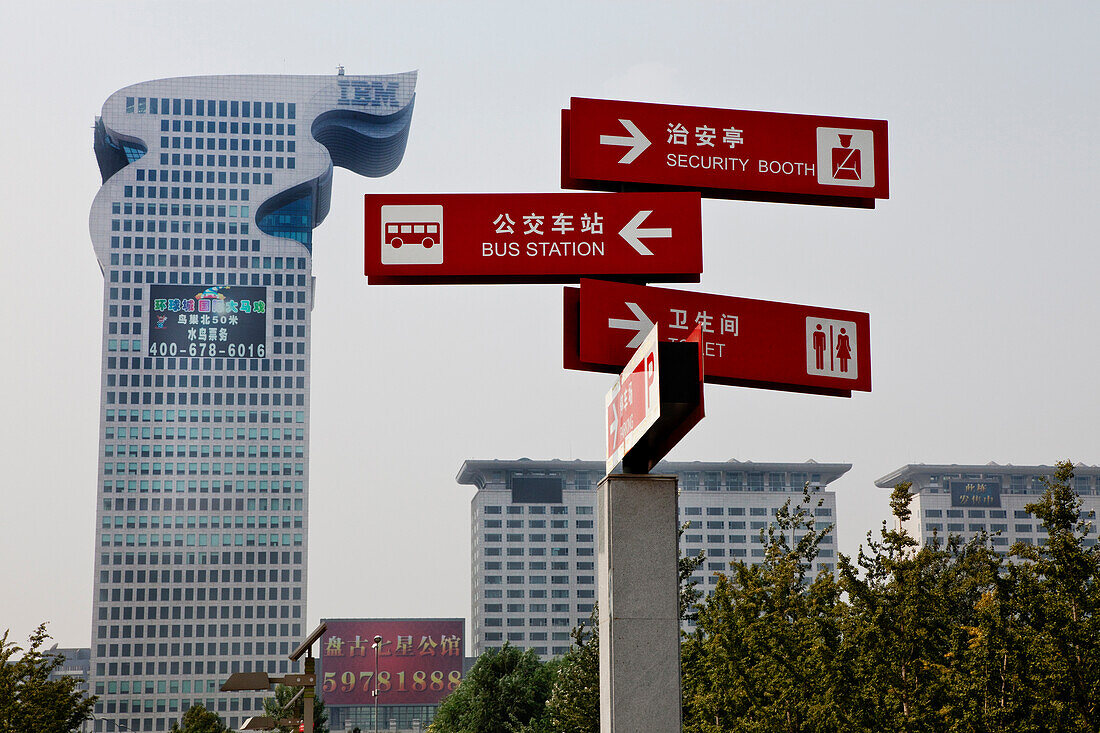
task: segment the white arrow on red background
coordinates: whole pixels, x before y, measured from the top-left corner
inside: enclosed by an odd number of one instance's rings
[[[618,119],[631,136],[600,135],[600,143],[605,145],[630,146],[630,148],[618,162],[624,164],[630,164],[648,148],[651,143],[641,131],[630,119]]]
[[[642,255],[652,255],[653,253],[642,243],[641,238],[672,238],[672,228],[639,228],[653,211],[639,211],[623,228],[619,233],[628,244],[637,252]]]
[[[626,302],[625,304],[635,316],[637,320],[619,319],[608,319],[608,328],[636,331],[636,334],[626,346],[631,349],[638,348],[654,324],[636,302]]]

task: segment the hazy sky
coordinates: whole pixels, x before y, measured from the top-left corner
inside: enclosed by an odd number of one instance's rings
[[[362,274],[363,192],[527,192],[559,189],[559,112],[573,96],[883,119],[889,122],[891,198],[870,210],[704,200],[704,291],[870,312],[874,392],[843,399],[707,386],[707,416],[669,457],[676,460],[837,461],[855,465],[837,484],[840,549],[849,554],[888,514],[887,494],[872,481],[905,463],[1050,463],[1062,458],[1100,464],[1098,197],[1100,94],[1100,3],[951,2],[303,3],[4,3],[0,11],[0,163],[0,321],[3,325],[0,365],[0,627],[21,640],[42,619],[63,647],[89,644],[96,487],[102,281],[87,231],[88,210],[100,183],[92,146],[92,123],[109,93],[128,84],[161,77],[237,73],[364,74],[420,70],[415,111],[404,163],[389,177],[367,180],[338,169],[330,216],[315,233],[310,548],[307,625],[324,616],[469,616],[469,501],[474,491],[453,481],[464,458],[602,458],[603,398],[612,377],[561,369],[561,286],[368,287]]]

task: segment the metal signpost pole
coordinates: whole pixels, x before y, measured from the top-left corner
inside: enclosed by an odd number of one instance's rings
[[[313,703],[315,695],[315,689],[313,685],[304,688],[303,700],[304,704],[303,717],[304,733],[313,733],[314,716],[313,713]],[[315,667],[314,658],[310,655],[305,659],[304,668],[305,675],[313,675],[315,671]]]
[[[376,733],[380,730],[379,725],[379,709],[378,705],[379,701],[378,696],[379,693],[378,686],[379,656],[382,636],[377,635],[374,637],[375,663],[374,686],[373,694],[374,698],[374,725]]]

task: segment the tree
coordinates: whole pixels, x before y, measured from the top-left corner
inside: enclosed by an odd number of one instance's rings
[[[277,720],[284,719],[302,720],[304,716],[304,699],[300,696],[290,708],[286,706],[302,688],[281,685],[276,685],[273,697],[267,697],[263,700],[264,714]],[[322,699],[318,697],[314,699],[313,707],[314,729],[315,733],[330,733],[327,726],[328,716]],[[275,729],[282,733],[297,733],[298,725],[292,726],[280,726]]]
[[[195,705],[187,710],[179,723],[173,723],[169,733],[229,733],[229,729],[224,725],[219,715],[213,711],[209,711],[203,705]]]
[[[53,680],[48,679],[51,673],[64,663],[64,659],[60,655],[43,653],[42,649],[46,640],[50,638],[46,630],[46,624],[42,623],[31,633],[26,651],[8,640],[9,630],[0,639],[0,733],[69,733],[91,717],[96,698],[79,690],[77,679],[66,676]],[[20,658],[14,659],[19,652],[24,652]]]
[[[1069,460],[1058,463],[1053,479],[1043,481],[1047,489],[1037,502],[1027,505],[1026,510],[1042,521],[1048,540],[1038,546],[1016,544],[1011,553],[1023,561],[1020,575],[1019,613],[1026,622],[1022,639],[1032,660],[1030,676],[1035,682],[1028,708],[1029,718],[1051,730],[1100,730],[1100,549],[1095,544],[1086,550],[1084,540],[1093,528],[1080,518],[1080,500],[1072,489],[1073,465]]]
[[[499,651],[490,650],[483,653],[456,689],[444,699],[429,729],[434,733],[513,733],[540,720],[543,716],[557,662],[542,663],[532,650],[522,651],[506,643]]]
[[[546,707],[545,715],[540,727],[534,728],[552,733],[599,733],[600,723],[599,639],[598,610],[594,608],[587,624],[582,624],[574,628],[571,633],[573,641],[567,653],[561,658]]]
[[[693,574],[702,564],[706,558],[703,549],[699,551],[694,557],[685,556],[678,558],[679,608],[679,617],[681,621],[688,620],[693,622],[697,620],[697,614],[696,605],[703,594],[698,588],[698,583],[691,579]],[[678,542],[682,540],[682,536],[690,524],[685,522],[678,530]]]
[[[775,524],[759,536],[765,555],[759,564],[732,563],[732,574],[720,574],[712,594],[699,605],[695,631],[685,639],[682,649],[684,716],[684,730],[696,733],[849,730],[843,705],[826,689],[834,678],[842,637],[838,628],[839,589],[831,574],[822,572],[811,583],[808,578],[820,544],[831,529],[818,530],[808,509],[812,498],[808,491],[793,512],[789,503],[777,511]]]

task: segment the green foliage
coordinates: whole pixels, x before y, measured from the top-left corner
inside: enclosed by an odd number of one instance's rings
[[[695,630],[684,638],[682,649],[683,730],[688,733],[996,733],[1100,732],[1100,546],[1083,541],[1094,531],[1080,516],[1080,501],[1072,489],[1073,465],[1060,462],[1041,499],[1026,507],[1047,530],[1046,543],[1014,546],[1007,555],[996,551],[985,534],[964,545],[955,537],[918,549],[913,537],[884,523],[853,559],[840,555],[836,575],[826,572],[810,577],[819,547],[832,528],[817,529],[811,507],[821,504],[808,489],[799,504],[778,509],[773,526],[760,534],[765,557],[758,564],[732,563],[705,601],[690,579],[703,557],[680,559],[681,617],[697,613]],[[573,645],[562,659],[547,666],[507,645],[499,653],[485,653],[457,690],[445,700],[431,729],[439,733],[595,733],[599,728],[599,644],[594,612],[590,623],[573,630]],[[889,502],[899,524],[912,516],[909,483],[896,486]]]
[[[544,714],[556,668],[557,662],[542,663],[532,650],[522,651],[506,643],[499,651],[488,651],[482,654],[456,690],[444,699],[429,730],[435,733],[515,733],[538,723]]]
[[[184,714],[180,722],[172,724],[170,733],[229,733],[229,729],[224,725],[220,717],[216,712],[207,710],[203,705],[195,705],[188,709]]]
[[[789,502],[777,512],[775,526],[761,533],[765,557],[761,564],[732,563],[732,575],[720,575],[711,596],[699,606],[696,629],[684,642],[682,651],[684,716],[684,730],[710,733],[718,731],[833,731],[849,729],[844,704],[826,693],[842,643],[838,612],[840,590],[830,573],[822,573],[810,583],[808,575],[820,543],[830,530],[817,530],[811,513],[805,508],[812,498],[807,492],[803,503],[792,512]]]
[[[701,550],[693,557],[683,556],[678,559],[679,605],[679,616],[681,620],[695,621],[697,617],[695,606],[704,594],[697,587],[697,582],[691,581],[691,577],[697,569],[705,560],[705,553]],[[678,529],[678,540],[682,540],[685,530],[689,527],[689,523],[685,523]]]
[[[537,730],[549,733],[599,733],[599,705],[600,701],[598,611],[594,608],[588,623],[574,628],[571,634],[573,641],[568,652],[560,660],[543,721]]]
[[[302,720],[304,716],[304,698],[300,697],[288,708],[288,703],[295,697],[301,688],[287,686],[279,684],[274,688],[274,696],[263,698],[264,714],[278,720],[283,719]],[[314,733],[330,733],[327,726],[328,716],[323,701],[320,697],[315,697],[313,705]],[[298,733],[298,724],[291,726],[278,726],[274,729],[280,733]]]
[[[23,649],[8,640],[8,630],[0,640],[0,733],[66,733],[79,728],[82,722],[90,719],[96,698],[79,691],[77,680],[68,676],[50,681],[48,676],[64,663],[63,657],[42,651],[45,641],[50,638],[43,623],[30,635],[27,650]]]
[[[683,645],[684,730],[693,732],[836,731],[876,733],[1100,731],[1100,549],[1082,542],[1092,528],[1079,517],[1080,502],[1071,488],[1072,464],[1060,463],[1042,498],[1026,508],[1047,528],[1046,544],[1014,546],[1008,556],[994,551],[986,535],[964,545],[956,538],[917,550],[913,538],[884,524],[877,539],[869,537],[854,561],[841,555],[836,579],[827,574],[806,577],[821,539],[806,511],[784,507],[764,539],[766,559],[757,566],[734,563],[730,576],[721,576],[713,594],[699,605],[697,629]],[[900,483],[891,496],[892,513],[901,521],[910,518],[910,485]]]

